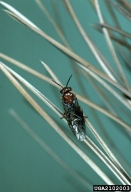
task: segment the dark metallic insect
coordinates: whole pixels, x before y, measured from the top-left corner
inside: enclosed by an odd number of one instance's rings
[[[79,105],[78,101],[75,95],[72,91],[72,88],[67,86],[69,85],[68,84],[72,76],[73,75],[71,75],[68,80],[65,87],[63,87],[59,84],[56,82],[52,80],[54,82],[58,85],[62,87],[61,91],[60,92],[62,95],[62,102],[64,110],[64,114],[63,114],[62,118],[65,118],[67,120],[68,124],[71,129],[73,133],[77,138],[78,140],[83,141],[84,141],[86,136],[85,131],[85,118],[83,114],[83,111]]]

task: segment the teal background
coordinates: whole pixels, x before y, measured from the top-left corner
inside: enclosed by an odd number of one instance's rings
[[[1,71],[0,73],[0,192],[37,192],[52,192],[56,191],[58,192],[88,191],[85,187],[71,176],[52,159],[20,126],[9,114],[9,110],[13,108],[21,117],[45,142],[52,150],[74,170],[92,184],[106,184],[101,179],[69,146],[49,125],[46,121],[42,119],[40,115],[30,106],[16,89],[9,81]],[[73,77],[70,82],[70,86],[78,93],[82,94],[75,75],[70,64],[68,57],[58,50],[44,39],[33,32],[31,30],[15,21],[2,11],[3,7],[1,5],[0,10],[0,52],[1,52],[48,76],[48,74],[40,62],[40,60],[44,61],[54,72],[64,85],[71,73]],[[93,41],[99,48],[113,67],[114,63],[103,36],[92,28],[90,24],[95,24],[99,22],[94,10],[88,1],[84,0],[70,0],[78,18],[85,30]],[[68,41],[72,47],[75,53],[82,57],[99,69],[101,68],[95,59],[79,33],[76,27],[63,5],[62,1],[56,0],[59,10],[63,29]],[[47,18],[42,12],[34,1],[27,1],[7,0],[4,2],[8,3],[23,14],[46,33],[61,43],[62,42]],[[97,112],[107,132],[108,136],[112,139],[116,146],[125,158],[125,159],[131,166],[131,144],[130,139],[125,133],[120,125],[109,119],[101,113]],[[62,110],[59,91],[45,82],[3,60],[2,61],[18,73],[38,89],[56,105]],[[89,156],[116,184],[121,184],[110,171],[97,157],[93,152],[82,143],[78,142],[69,129],[67,125],[44,104],[33,96],[43,108],[61,127]],[[89,82],[81,74],[80,76],[89,98],[96,103],[104,107],[103,102],[93,89]],[[111,149],[115,153],[113,147],[108,142],[102,131],[98,127],[95,117],[89,107],[80,102],[84,112]],[[122,16],[116,12],[124,30],[130,32],[130,23]],[[52,5],[52,1],[42,0],[45,6],[54,19],[56,19]],[[101,1],[102,13],[112,25],[111,19],[105,7],[104,1]],[[130,123],[122,113],[123,109],[130,115],[130,114],[115,98],[114,102],[121,106],[120,116],[128,123]],[[123,65],[127,78],[130,84],[130,73],[124,65]],[[87,127],[87,133],[93,140],[94,138]],[[124,64],[121,56],[120,61]],[[94,140],[98,146],[99,144]],[[118,156],[118,160],[121,161]]]

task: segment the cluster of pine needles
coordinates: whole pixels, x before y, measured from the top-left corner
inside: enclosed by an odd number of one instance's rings
[[[131,51],[131,47],[130,43],[131,35],[123,29],[121,28],[119,19],[115,14],[116,11],[123,15],[127,20],[131,21],[131,3],[126,0],[120,0],[114,1],[108,0],[101,3],[105,3],[114,23],[114,26],[109,25],[103,16],[99,0],[89,0],[99,20],[99,24],[93,26],[96,33],[100,32],[105,39],[108,48],[115,64],[115,70],[91,39],[82,26],[69,0],[63,0],[63,5],[67,10],[78,30],[87,45],[101,68],[100,70],[74,52],[67,40],[60,25],[54,20],[44,5],[41,0],[36,0],[37,4],[49,20],[61,39],[62,44],[51,37],[43,31],[27,18],[10,5],[4,2],[0,1],[0,4],[4,7],[4,11],[12,18],[23,24],[23,26],[28,28],[45,39],[69,58],[76,77],[80,80],[79,76],[83,76],[89,83],[91,83],[98,95],[102,98],[103,102],[101,106],[91,101],[84,92],[84,96],[76,93],[76,97],[93,111],[92,113],[97,120],[97,125],[106,135],[105,141],[94,127],[92,122],[90,122],[90,117],[84,110],[84,114],[89,116],[86,120],[86,129],[91,131],[101,148],[96,145],[87,135],[85,140],[82,144],[88,146],[92,151],[111,171],[115,175],[122,185],[131,185],[131,158],[128,162],[122,155],[104,129],[105,125],[97,115],[96,111],[103,114],[107,118],[117,123],[113,127],[117,129],[117,125],[120,125],[124,134],[127,135],[127,139],[131,138],[131,118],[130,114],[131,108],[131,87],[125,73],[127,69],[131,71],[131,64],[129,56]],[[63,112],[51,101],[42,93],[16,72],[10,68],[2,61],[0,63],[0,69],[29,103],[49,124],[75,151],[103,180],[106,184],[111,185],[116,184],[108,174],[104,173],[100,167],[81,149],[81,142],[80,146],[73,141],[61,127],[58,123],[58,119],[62,116]],[[59,157],[45,143],[22,119],[13,108],[10,113],[21,126],[49,155],[73,177],[80,182],[91,191],[92,189],[92,184],[87,180],[82,178],[78,173],[73,170]],[[50,67],[43,60],[41,63],[50,75],[50,78],[39,72],[8,56],[3,53],[0,53],[0,58],[11,63],[46,82],[50,85],[56,87],[56,93],[60,87],[52,82],[52,79],[61,85],[64,86],[60,80]],[[39,105],[27,91],[28,88],[32,92],[50,108],[55,113],[59,116],[56,121]],[[118,56],[118,51],[120,52],[124,62],[121,62]],[[114,97],[121,104],[115,105],[113,101]],[[83,85],[85,90],[88,89],[88,86]],[[118,160],[115,156],[119,156],[120,162]],[[111,151],[113,147],[115,154]],[[99,89],[101,85],[104,89]],[[62,119],[64,122],[67,123],[65,119]],[[112,147],[107,146],[110,144]],[[126,65],[126,69],[123,66]],[[131,148],[129,150],[131,154]],[[23,88],[26,86],[27,89]],[[109,95],[106,94],[107,91]]]

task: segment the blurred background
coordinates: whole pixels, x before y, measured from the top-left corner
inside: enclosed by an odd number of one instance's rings
[[[16,112],[40,137],[61,159],[84,179],[92,185],[105,184],[104,182],[77,154],[27,102],[1,71],[0,74],[0,192],[37,192],[61,191],[66,192],[87,191],[86,187],[71,175],[58,164],[30,137],[12,117],[9,113],[9,109],[14,109]],[[100,106],[106,108],[101,97],[95,91],[89,80],[86,79],[79,68],[77,68],[77,74],[73,69],[75,65],[67,56],[41,37],[23,25],[10,18],[3,10],[3,6],[0,6],[0,52],[9,56],[49,77],[50,76],[41,64],[40,60],[46,63],[54,72],[60,81],[65,85],[70,75],[74,74],[69,84],[75,92],[79,93]],[[128,168],[115,150],[114,145],[128,164],[131,165],[131,144],[129,135],[124,131],[123,127],[98,111],[91,109],[90,107],[79,101],[80,105],[83,109],[85,114],[94,126],[123,166],[127,170]],[[86,60],[101,71],[103,71],[96,60],[88,47],[84,41],[66,9],[63,2],[58,0],[54,1],[48,0],[41,0],[50,14],[56,22],[60,23],[64,32],[66,38],[74,52]],[[81,24],[89,36],[106,58],[111,65],[116,69],[114,62],[107,45],[104,36],[91,26],[100,22],[90,1],[71,0],[70,2]],[[60,38],[46,16],[38,6],[35,1],[29,1],[5,0],[4,2],[8,3],[34,23],[47,34],[59,42],[63,44]],[[1,60],[28,81],[48,98],[63,112],[59,90],[40,79],[11,64],[6,61]],[[118,180],[95,154],[81,142],[77,141],[68,126],[55,114],[50,109],[31,93],[33,97],[41,106],[61,127],[74,142],[82,148],[91,159],[113,180],[115,184],[121,184]],[[106,92],[110,98],[109,102],[123,120],[129,124],[130,114],[128,110],[114,97]],[[130,23],[127,19],[114,9],[123,30],[130,32]],[[110,25],[113,25],[112,19],[107,9],[104,1],[99,1],[103,15]],[[123,59],[118,49],[117,53],[130,85],[130,68],[127,68],[126,63]],[[87,126],[86,131],[87,135],[99,146],[98,142],[94,138]],[[102,126],[98,126],[97,118],[101,121]],[[84,92],[81,89],[79,81],[83,84]],[[111,139],[113,143],[108,142],[107,136]],[[125,49],[129,58],[130,58],[129,52]],[[99,128],[104,126],[104,130]],[[96,81],[98,88],[100,87]],[[105,91],[103,87],[100,88]],[[103,97],[108,100],[105,96]]]

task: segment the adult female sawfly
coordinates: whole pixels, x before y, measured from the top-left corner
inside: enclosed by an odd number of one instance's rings
[[[68,80],[65,87],[63,87],[59,84],[53,80],[52,81],[61,87],[63,88],[60,91],[60,92],[62,95],[62,103],[64,111],[62,118],[65,118],[67,120],[68,124],[76,138],[81,141],[84,141],[86,137],[85,130],[86,130],[85,125],[85,117],[84,117],[82,108],[80,107],[77,99],[75,95],[72,91],[72,88],[67,86],[69,85],[68,84],[72,76],[73,75],[71,75]]]

